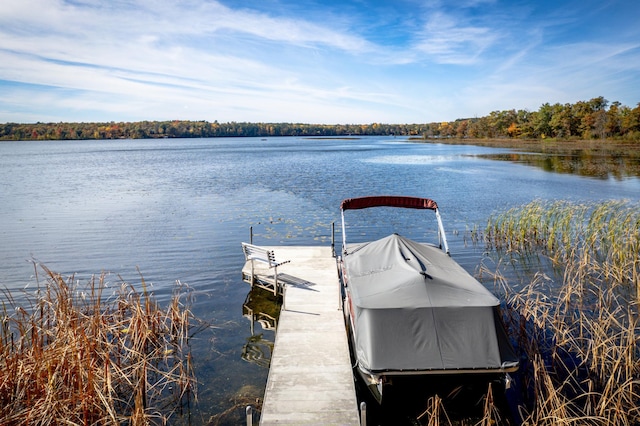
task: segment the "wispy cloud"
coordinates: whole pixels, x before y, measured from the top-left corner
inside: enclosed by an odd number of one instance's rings
[[[6,9],[2,17],[3,22],[12,21],[18,26],[36,31],[26,31],[22,34],[3,25],[0,61],[8,66],[0,68],[0,79],[57,87],[68,87],[97,94],[102,93],[157,100],[183,98],[200,104],[208,94],[213,100],[228,97],[241,97],[251,90],[273,96],[283,96],[280,90],[293,88],[285,82],[296,78],[296,73],[282,67],[274,57],[267,63],[269,52],[258,52],[263,41],[284,41],[291,46],[326,45],[347,51],[366,48],[366,43],[356,37],[334,32],[315,24],[287,19],[279,20],[252,12],[233,11],[217,3],[192,2],[175,7],[170,3],[160,3],[152,8],[147,4],[116,3],[105,9],[101,3],[90,4],[43,2],[39,4],[32,2],[31,7],[14,7],[12,13]],[[39,6],[44,14],[30,14],[30,10]],[[304,90],[299,87],[292,92],[301,95]],[[249,53],[253,52],[258,59],[252,59]],[[234,99],[227,99],[231,106]],[[316,91],[308,90],[307,95]]]
[[[474,26],[441,11],[431,14],[424,26],[424,32],[421,36],[419,42],[416,46],[417,50],[426,54],[436,63],[469,65],[475,63],[483,52],[496,42],[499,37],[492,28],[484,26]]]
[[[497,108],[535,107],[538,102],[573,97],[570,101],[602,95],[612,97],[620,93],[637,102],[623,84],[638,83],[638,30],[628,23],[601,40],[580,30],[604,24],[610,7],[587,23],[579,11],[551,3],[514,5],[482,0],[467,0],[451,3],[400,1],[390,5],[360,0],[306,4],[287,0],[257,3],[245,2],[205,0],[111,0],[4,0],[0,13],[0,121],[49,120],[119,120],[190,118],[216,120],[339,122],[410,122],[453,119],[471,112],[480,115]]]

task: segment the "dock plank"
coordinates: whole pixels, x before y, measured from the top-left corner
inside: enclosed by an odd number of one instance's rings
[[[360,421],[343,314],[339,307],[339,280],[335,262],[330,247],[267,247],[274,250],[278,258],[292,261],[279,268],[279,278],[286,282],[285,300],[278,324],[260,421],[260,425],[359,425]]]

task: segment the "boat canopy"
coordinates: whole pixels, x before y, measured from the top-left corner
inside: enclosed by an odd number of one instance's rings
[[[449,253],[447,241],[437,204],[434,200],[427,198],[404,196],[394,196],[385,195],[381,196],[368,196],[355,198],[351,198],[343,200],[340,207],[341,211],[343,246],[346,255],[346,234],[345,217],[344,212],[347,210],[354,210],[375,207],[394,207],[416,209],[426,209],[434,211],[437,220],[438,234],[440,248],[443,248],[446,253]]]
[[[351,310],[355,335],[355,349],[360,367],[373,373],[406,371],[487,370],[499,371],[517,366],[518,362],[500,322],[497,298],[444,252],[435,246],[418,243],[396,233],[376,241],[350,245],[348,252],[344,257],[347,284],[351,294]]]
[[[343,200],[341,204],[341,210],[350,210],[374,207],[397,207],[419,209],[424,209],[437,210],[437,205],[435,201],[425,198],[402,196],[369,196],[367,197],[352,198]]]

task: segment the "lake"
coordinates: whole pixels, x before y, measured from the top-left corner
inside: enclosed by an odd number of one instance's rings
[[[335,222],[339,242],[339,203],[345,198],[377,194],[413,195],[432,198],[438,202],[453,258],[473,275],[483,258],[483,248],[470,244],[468,230],[483,229],[490,215],[535,200],[597,201],[615,199],[639,200],[640,180],[636,177],[593,177],[556,173],[533,165],[489,159],[509,150],[464,145],[422,144],[401,138],[379,137],[328,139],[285,137],[277,138],[171,139],[147,140],[20,142],[0,142],[0,286],[17,293],[35,288],[34,260],[63,275],[73,275],[81,281],[108,271],[108,281],[117,285],[121,278],[134,285],[140,282],[139,270],[159,301],[167,301],[176,280],[189,285],[196,292],[195,315],[213,325],[193,338],[194,360],[199,383],[199,403],[190,420],[201,425],[233,405],[239,394],[261,395],[269,371],[262,364],[242,360],[242,350],[251,337],[250,322],[242,316],[242,306],[249,290],[240,273],[244,260],[239,242],[249,240],[249,228],[253,227],[254,243],[268,245],[328,245],[331,241],[331,223]],[[406,233],[419,233],[427,228],[414,213],[407,216],[363,214],[352,226],[354,237],[375,238],[388,234],[391,225],[405,227]],[[260,330],[266,339],[273,339],[273,332]]]

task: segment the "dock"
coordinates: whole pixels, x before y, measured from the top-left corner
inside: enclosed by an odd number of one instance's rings
[[[247,257],[256,256],[254,261],[247,260],[242,272],[245,281],[282,294],[284,298],[277,328],[260,420],[260,425],[360,425],[360,419],[343,313],[340,303],[339,280],[336,263],[331,247],[284,246],[259,248],[252,246],[255,250]],[[264,250],[269,254],[268,258],[257,259]]]

